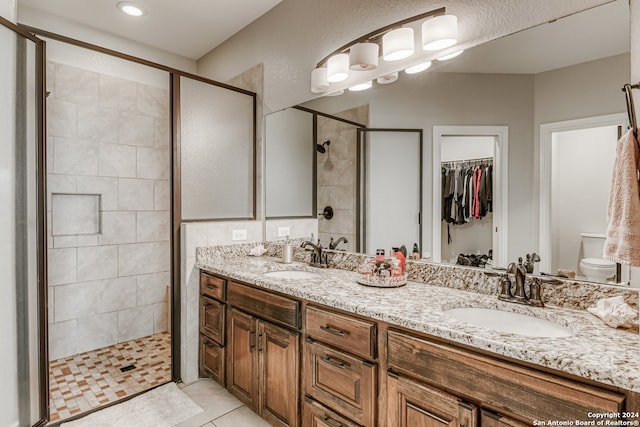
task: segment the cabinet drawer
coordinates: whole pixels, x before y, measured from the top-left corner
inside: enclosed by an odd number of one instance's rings
[[[200,341],[199,357],[200,375],[203,377],[210,377],[223,386],[225,385],[225,362],[225,348],[211,340],[207,336],[200,334]]]
[[[373,364],[324,346],[308,338],[305,342],[304,367],[304,392],[308,395],[344,416],[360,424],[367,426],[375,426],[376,388],[376,368]]]
[[[367,358],[375,358],[376,328],[375,323],[361,320],[345,315],[339,314],[315,307],[308,306],[306,310],[305,319],[305,328],[307,334],[318,340],[360,356]]]
[[[220,301],[225,301],[225,290],[226,280],[209,274],[201,271],[200,276],[200,293]]]
[[[457,395],[469,397],[482,402],[484,406],[506,415],[512,414],[531,424],[532,420],[549,419],[589,419],[588,412],[618,412],[623,408],[624,396],[489,357],[477,354],[454,347],[410,336],[400,332],[389,330],[388,335],[388,365],[393,371],[402,372],[424,380]]]
[[[224,304],[210,298],[203,296],[200,299],[200,332],[208,336],[212,340],[221,345],[225,345],[224,336],[225,313]]]
[[[302,427],[359,427],[358,425],[339,415],[320,404],[306,395],[302,411]]]
[[[264,319],[296,329],[300,329],[300,302],[295,300],[234,282],[228,282],[227,302],[233,306]]]
[[[387,379],[387,425],[401,427],[427,426],[434,427],[455,427],[459,426],[472,427],[477,427],[478,409],[473,405],[465,403],[456,397],[445,392],[389,373]]]

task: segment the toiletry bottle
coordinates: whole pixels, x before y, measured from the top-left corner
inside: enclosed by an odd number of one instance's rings
[[[283,246],[282,253],[282,263],[287,264],[288,264],[292,263],[293,257],[293,247],[290,242],[288,235]]]
[[[412,251],[412,257],[415,261],[416,260],[420,259],[420,252],[417,243],[414,243]]]
[[[400,274],[398,275],[404,275],[405,271],[406,263],[406,258],[402,252],[400,251],[399,251],[395,253],[395,257],[399,260]]]
[[[385,250],[383,249],[377,249],[376,252],[376,258],[375,256],[376,261],[384,261],[385,257]]]
[[[402,276],[403,274],[401,265],[401,261],[399,258],[395,258],[392,262],[392,276]]]

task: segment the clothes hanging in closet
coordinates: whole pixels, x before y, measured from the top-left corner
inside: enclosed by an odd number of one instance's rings
[[[475,220],[484,218],[493,208],[493,158],[469,161],[442,162],[442,220],[452,224],[463,224]]]

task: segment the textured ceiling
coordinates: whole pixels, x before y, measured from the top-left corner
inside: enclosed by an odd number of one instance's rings
[[[234,34],[278,4],[279,0],[132,0],[148,11],[144,16],[137,18],[128,16],[117,10],[116,4],[121,0],[18,0],[19,6],[26,6],[50,14],[58,16],[150,46],[192,59],[198,59]]]

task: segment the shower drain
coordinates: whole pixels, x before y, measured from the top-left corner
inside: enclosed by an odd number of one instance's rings
[[[137,367],[134,365],[127,365],[129,366],[125,366],[121,368],[120,367],[121,372],[126,372],[134,369]]]

